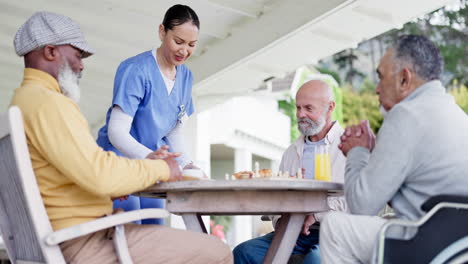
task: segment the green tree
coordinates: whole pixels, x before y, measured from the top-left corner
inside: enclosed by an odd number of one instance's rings
[[[345,72],[345,76],[344,80],[348,83],[352,84],[356,76],[357,77],[364,77],[365,75],[355,67],[355,61],[358,60],[358,55],[355,49],[346,49],[334,55],[333,56],[333,60],[337,65],[339,69],[344,71]]]
[[[363,82],[361,87],[359,91],[360,94],[367,94],[367,93],[371,94],[375,94],[375,90],[376,86],[375,82],[371,81],[370,79],[366,78]]]
[[[460,83],[468,87],[468,60],[466,59],[468,55],[468,36],[467,32],[468,14],[468,0],[458,0],[460,9],[451,9],[446,6],[440,9],[427,14],[413,22],[407,23],[400,30],[393,30],[384,34],[389,37],[383,38],[387,41],[396,39],[398,35],[407,34],[421,34],[426,36],[432,40],[439,48],[444,61],[444,69],[449,73],[444,76],[450,82],[456,79]]]
[[[377,95],[375,93],[375,89],[365,88],[369,91],[362,91],[359,93],[354,91],[348,86],[343,89],[343,113],[344,127],[357,124],[362,120],[369,120],[370,125],[375,134],[377,133],[383,121],[383,118],[379,110],[379,103]]]
[[[456,80],[453,83],[452,87],[453,87],[450,91],[450,93],[454,96],[455,100],[460,107],[468,114],[468,87],[462,84],[460,86]]]
[[[294,99],[290,96],[285,100],[282,100],[278,101],[278,106],[281,111],[290,118],[291,122],[290,133],[290,142],[292,142],[297,139],[300,135],[300,132],[297,127],[296,108],[296,104]]]
[[[342,85],[342,81],[339,75],[336,71],[333,71],[324,67],[316,67],[316,68],[319,72],[323,74],[327,74],[331,76],[335,79],[338,84],[338,85]]]

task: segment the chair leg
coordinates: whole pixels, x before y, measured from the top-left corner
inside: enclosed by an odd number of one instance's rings
[[[121,264],[131,264],[133,263],[131,257],[129,253],[128,247],[125,235],[124,225],[116,225],[115,228],[114,239],[113,237],[114,244],[118,259]]]

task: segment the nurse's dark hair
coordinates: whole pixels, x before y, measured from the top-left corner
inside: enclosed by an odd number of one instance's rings
[[[176,4],[167,10],[162,23],[166,32],[173,29],[173,27],[181,25],[187,22],[192,22],[193,26],[194,24],[200,30],[200,24],[199,19],[197,15],[193,9],[186,5]]]

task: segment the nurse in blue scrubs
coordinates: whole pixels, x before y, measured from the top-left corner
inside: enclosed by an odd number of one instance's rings
[[[192,73],[184,64],[194,51],[197,43],[200,24],[197,14],[190,7],[183,5],[175,5],[167,10],[163,21],[159,28],[160,46],[127,59],[120,64],[115,75],[112,104],[107,112],[106,123],[99,131],[97,142],[102,148],[133,159],[158,158],[170,155],[174,152],[179,152],[177,161],[183,169],[198,169],[192,162],[185,150],[182,135],[183,127],[186,120],[194,111],[192,99]],[[114,200],[114,208],[122,208],[127,211],[143,208],[164,208],[164,200],[130,196],[127,200],[121,199]],[[160,220],[143,220],[142,224],[161,224]]]

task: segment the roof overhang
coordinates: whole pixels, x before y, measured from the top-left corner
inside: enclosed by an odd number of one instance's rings
[[[0,55],[2,59],[0,95],[0,108],[3,112],[9,103],[14,88],[19,86],[22,76],[23,60],[15,55],[12,44],[15,31],[33,12],[45,9],[67,15],[79,22],[88,40],[97,51],[96,55],[86,59],[84,77],[81,83],[83,97],[80,106],[94,129],[102,124],[107,109],[111,102],[114,73],[119,63],[126,58],[159,45],[157,27],[162,20],[165,10],[177,2],[190,5],[200,16],[201,28],[197,50],[187,64],[195,75],[194,93],[198,111],[238,94],[244,95],[259,86],[263,80],[272,76],[281,76],[305,64],[310,64],[344,49],[355,46],[361,41],[375,36],[453,1],[449,0],[326,0],[241,0],[145,1],[103,0],[68,1],[52,0],[28,0],[22,1],[0,0]]]

